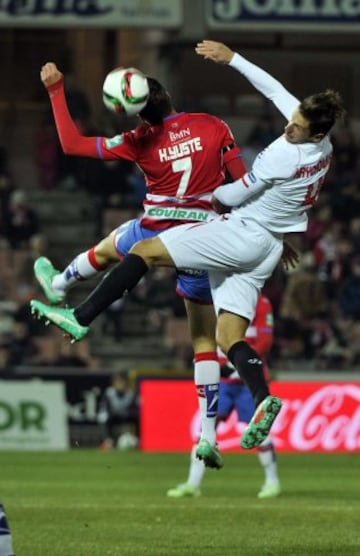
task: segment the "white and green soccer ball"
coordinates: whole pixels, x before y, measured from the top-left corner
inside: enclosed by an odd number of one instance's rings
[[[130,432],[125,432],[118,438],[117,445],[117,449],[124,451],[134,449],[138,447],[138,439],[135,435]]]
[[[149,87],[148,82],[144,74],[135,68],[117,68],[109,73],[106,77],[103,86],[103,101],[106,107],[111,111],[118,113],[124,113],[129,116],[133,116],[139,113],[145,106],[148,100],[149,94]]]

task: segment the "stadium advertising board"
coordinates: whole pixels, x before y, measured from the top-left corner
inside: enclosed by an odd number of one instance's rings
[[[360,5],[359,1],[343,0],[207,0],[206,9],[206,19],[208,28],[219,30],[236,30],[240,29],[247,30],[292,30],[336,31],[360,31]]]
[[[281,397],[283,401],[283,406],[272,428],[272,437],[278,452],[349,452],[360,451],[360,382],[272,382],[272,393]],[[195,391],[191,380],[143,380],[140,385],[141,405],[141,448],[146,451],[188,451],[198,438],[200,422]],[[245,425],[238,422],[234,411],[226,423],[221,423],[218,429],[218,441],[221,451],[239,451],[239,440]]]
[[[25,380],[21,381],[1,380],[0,385],[0,450],[64,450],[68,448],[68,432],[64,386],[62,382],[45,382],[38,380]]]
[[[105,390],[110,384],[111,375],[104,373],[96,373],[80,370],[73,372],[59,372],[59,369],[53,368],[50,374],[48,370],[39,369],[37,372],[33,370],[33,376],[36,375],[43,381],[47,383],[58,381],[63,384],[65,394],[66,412],[69,425],[97,425],[98,421],[98,410],[99,402]],[[17,377],[21,380],[29,376],[26,374],[17,373]]]
[[[165,28],[170,27],[179,27],[183,22],[182,0],[64,0],[29,0],[22,2],[15,0],[0,0],[0,26],[15,27],[23,26],[38,27],[92,27],[96,28],[147,27]]]

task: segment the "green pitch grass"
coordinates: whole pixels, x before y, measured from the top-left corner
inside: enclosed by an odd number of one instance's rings
[[[278,459],[284,493],[277,499],[259,501],[256,496],[262,481],[262,473],[255,454],[225,455],[225,467],[220,471],[208,470],[202,487],[203,495],[196,499],[167,499],[165,490],[186,479],[188,459],[186,454],[143,454],[139,452],[108,452],[74,450],[67,453],[0,453],[0,494],[6,506],[14,541],[16,556],[159,556],[163,555],[210,556],[360,556],[360,491],[359,454],[345,455],[280,455]]]

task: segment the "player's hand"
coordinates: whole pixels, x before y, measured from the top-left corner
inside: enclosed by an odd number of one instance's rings
[[[281,257],[281,261],[285,269],[286,270],[295,269],[298,264],[300,260],[300,258],[299,254],[296,250],[289,242],[284,240],[283,243],[283,252]]]
[[[223,214],[231,212],[232,207],[227,206],[222,204],[215,196],[212,196],[211,200],[211,204],[214,210],[217,214]]]
[[[232,50],[224,44],[216,41],[206,40],[201,41],[203,42],[197,43],[195,49],[196,53],[204,57],[204,59],[209,59],[215,62],[224,64],[228,64],[231,60],[234,54]]]
[[[40,77],[42,82],[46,88],[54,84],[62,79],[63,75],[58,69],[56,65],[57,64],[51,63],[53,62],[48,62],[41,68]]]

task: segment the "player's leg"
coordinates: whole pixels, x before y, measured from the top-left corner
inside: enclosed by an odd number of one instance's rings
[[[149,231],[149,238],[135,243],[136,250],[126,255],[123,260],[104,276],[100,283],[83,302],[74,309],[70,308],[60,308],[50,307],[43,303],[33,299],[30,304],[32,312],[39,318],[43,318],[47,321],[51,322],[66,333],[70,335],[74,341],[81,340],[88,332],[90,323],[116,300],[121,298],[126,291],[131,291],[145,274],[152,264],[160,266],[175,266],[167,250],[158,237],[151,237],[157,232]]]
[[[196,454],[208,467],[221,468],[224,464],[216,446],[216,433],[215,428],[219,394],[220,368],[217,355],[215,335],[216,327],[216,318],[212,304],[200,304],[186,298],[185,303],[187,312],[192,343],[194,351],[194,377],[199,403],[201,423],[201,437],[196,450]]]
[[[233,267],[237,264],[238,242],[243,243],[244,259],[246,265],[252,260],[255,246],[251,244],[252,233],[246,242],[240,232],[236,233],[236,249],[228,237],[229,230],[217,220],[207,224],[188,224],[172,228],[164,232],[161,236],[143,240],[135,244],[128,255],[106,275],[85,301],[74,309],[49,308],[44,304],[35,300],[31,301],[31,308],[33,313],[48,320],[70,335],[75,340],[79,340],[87,334],[90,323],[102,312],[116,300],[122,297],[125,291],[131,291],[151,266],[164,266],[205,270],[210,267],[221,268]],[[230,244],[231,250],[230,256],[225,250]],[[214,246],[216,251],[216,258],[213,252]]]
[[[180,484],[173,488],[168,490],[167,495],[170,497],[178,498],[186,496],[196,497],[201,494],[200,488],[205,472],[206,468],[203,461],[196,456],[197,444],[192,447],[190,458],[190,464],[187,479],[185,483]],[[235,402],[231,393],[231,390],[226,383],[221,382],[219,388],[219,396],[218,413],[215,424],[215,429],[220,421],[226,421],[234,408]]]
[[[259,462],[262,467],[264,474],[264,482],[258,494],[258,498],[268,498],[277,496],[281,491],[278,475],[277,465],[274,447],[270,437],[267,436],[257,449]],[[254,402],[250,392],[245,384],[233,384],[233,391],[237,401],[235,403],[239,421],[247,424],[250,422],[255,410]]]
[[[113,302],[123,295],[125,291],[131,291],[151,266],[159,266],[183,268],[189,268],[197,270],[206,270],[210,268],[229,269],[229,273],[234,273],[234,268],[241,264],[237,259],[239,249],[232,244],[228,236],[229,230],[224,228],[224,224],[216,220],[207,224],[186,224],[169,229],[157,236],[137,242],[122,262],[106,274],[99,286],[89,295],[87,299],[74,310],[74,315],[80,325],[87,326],[104,310]],[[254,259],[254,245],[248,245],[251,241],[252,235],[245,241],[239,231],[235,239],[243,244],[244,264],[249,265]],[[226,253],[226,247],[230,245],[230,253]],[[257,253],[256,260],[262,257]],[[214,257],[214,245],[217,253]],[[281,247],[279,257],[282,251]]]
[[[167,496],[172,498],[195,497],[200,496],[201,492],[200,487],[206,468],[204,462],[196,457],[197,444],[194,444],[191,451],[190,456],[190,463],[189,467],[188,476],[186,482],[178,484],[176,487],[170,488],[167,492]]]
[[[281,401],[278,397],[271,396],[264,375],[262,361],[254,349],[250,347],[244,339],[249,320],[248,319],[227,311],[221,310],[218,316],[218,343],[223,352],[227,354],[228,357],[248,387],[254,400],[256,410],[248,426],[244,432],[241,443],[242,447],[248,449],[258,446],[266,438],[275,419],[281,408]]]
[[[224,353],[226,353],[229,359],[247,385],[251,392],[256,406],[269,394],[269,389],[264,377],[262,361],[256,352],[249,345],[245,340],[245,336],[249,321],[248,319],[221,309],[218,316],[218,332],[217,340],[218,344]]]
[[[84,302],[74,309],[51,309],[36,300],[31,302],[32,311],[53,323],[76,339],[80,339],[86,335],[90,323],[103,311],[117,299],[121,298],[125,291],[131,291],[151,266],[165,266],[206,270],[210,268],[224,270],[229,269],[230,273],[255,264],[273,251],[277,256],[275,264],[282,254],[282,240],[270,242],[268,237],[263,239],[263,232],[249,225],[245,236],[241,224],[234,227],[232,223],[214,221],[207,224],[177,226],[161,234],[161,239],[157,237],[136,243],[130,252],[121,263],[108,272],[96,289],[92,292]],[[269,274],[269,264],[259,277],[260,289]]]
[[[35,261],[34,268],[35,275],[37,279],[42,287],[47,298],[52,303],[58,303],[65,298],[66,292],[77,283],[88,279],[102,272],[112,264],[118,261],[127,254],[133,245],[138,241],[144,238],[144,234],[147,233],[152,236],[155,232],[150,231],[146,232],[141,228],[139,219],[132,219],[122,224],[96,245],[90,249],[76,256],[63,271],[58,271],[46,257],[41,257]]]
[[[258,498],[270,498],[278,496],[281,491],[281,487],[278,474],[278,470],[275,449],[270,437],[268,435],[263,442],[257,447],[259,461],[264,471],[265,479],[264,483],[258,494]]]
[[[117,230],[115,230],[96,245],[88,250],[77,255],[66,267],[63,271],[57,270],[47,257],[39,257],[34,264],[34,273],[46,296],[49,302],[56,304],[61,302],[65,298],[67,291],[77,283],[88,279],[103,271],[111,264],[119,260],[118,255],[115,248],[114,239]]]
[[[87,334],[92,321],[115,301],[134,288],[152,265],[170,267],[174,266],[173,260],[159,237],[153,237],[136,243],[129,254],[124,257],[123,261],[106,274],[98,285],[85,300],[74,309],[68,308],[58,308],[50,307],[36,300],[30,302],[32,313],[39,317],[43,318],[52,323],[72,337],[74,341],[80,340]]]

